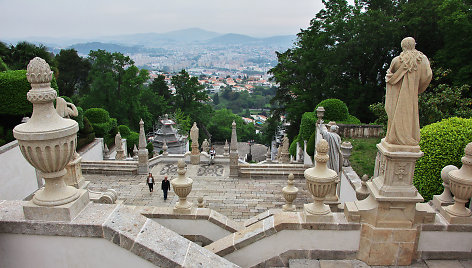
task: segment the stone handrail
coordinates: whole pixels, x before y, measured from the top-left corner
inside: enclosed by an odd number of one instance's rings
[[[362,138],[379,137],[383,137],[385,133],[384,132],[384,126],[380,125],[365,125],[343,124],[337,124],[339,127],[338,133],[341,137],[348,138]]]

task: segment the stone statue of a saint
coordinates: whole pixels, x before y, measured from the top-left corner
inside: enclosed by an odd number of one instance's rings
[[[115,137],[115,146],[117,150],[117,151],[122,149],[122,138],[120,132],[118,132]]]
[[[57,97],[56,100],[56,112],[63,118],[70,118],[71,116],[75,117],[78,116],[78,111],[75,105],[66,101],[62,98],[61,97]]]
[[[195,121],[190,131],[190,137],[192,141],[192,143],[197,144],[198,147],[198,142],[199,130]]]
[[[341,139],[337,132],[339,127],[336,125],[331,125],[329,132],[326,127],[322,122],[318,125],[322,138],[328,142],[329,147],[328,156],[329,154],[329,159],[327,164],[328,168],[334,170],[339,175],[342,170],[342,163],[343,165],[341,150]]]
[[[282,141],[282,153],[288,153],[289,151],[289,149],[290,143],[288,138],[287,135],[284,135],[284,137]]]
[[[202,152],[207,152],[208,154],[209,148],[210,146],[208,141],[206,140],[208,139],[204,139],[203,143],[202,141],[202,145],[201,149],[202,147]]]
[[[387,131],[385,141],[390,144],[412,146],[418,146],[420,139],[420,131],[418,105],[418,94],[424,92],[432,79],[432,72],[428,58],[422,53],[415,49],[415,41],[412,37],[408,37],[401,40],[402,53],[393,59],[386,75],[386,91],[385,108],[388,118]]]

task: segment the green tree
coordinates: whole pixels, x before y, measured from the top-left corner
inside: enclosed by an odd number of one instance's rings
[[[174,106],[179,108],[186,114],[190,116],[193,122],[196,122],[200,125],[206,125],[209,120],[209,116],[211,112],[211,107],[207,103],[208,99],[208,95],[204,89],[204,86],[199,84],[197,77],[190,77],[188,73],[183,69],[179,74],[172,77],[171,81],[176,90],[174,98]]]
[[[167,102],[170,102],[172,95],[170,91],[166,81],[165,80],[165,76],[163,75],[159,75],[157,78],[153,79],[152,83],[149,85],[149,89],[151,90],[158,95],[163,97]]]
[[[4,58],[4,62],[8,65],[11,70],[25,70],[30,61],[35,57],[40,57],[44,59],[50,66],[52,70],[56,73],[57,69],[55,63],[53,54],[49,52],[45,46],[41,44],[38,46],[24,41],[19,43],[15,46],[11,45],[9,55]]]
[[[87,77],[91,66],[90,62],[86,59],[80,57],[75,49],[62,49],[59,54],[56,55],[55,59],[57,63],[58,73],[57,80],[60,92],[60,94],[65,96],[72,97],[76,93],[83,93],[87,92],[88,84]]]

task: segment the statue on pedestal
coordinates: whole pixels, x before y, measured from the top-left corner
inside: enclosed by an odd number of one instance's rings
[[[208,153],[209,149],[210,146],[208,141],[206,140],[208,139],[204,139],[204,141],[202,143],[202,148],[201,146],[202,152],[204,152]]]
[[[390,144],[399,145],[418,146],[420,138],[420,131],[418,107],[418,94],[424,92],[432,79],[432,72],[428,58],[422,53],[415,49],[415,40],[411,37],[407,37],[402,40],[401,45],[403,52],[398,56],[393,59],[386,75],[386,91],[385,108],[388,118],[387,131],[385,141]]]
[[[328,168],[334,170],[339,176],[342,169],[342,163],[343,165],[341,150],[341,139],[337,132],[339,128],[337,125],[331,125],[329,132],[326,127],[322,122],[318,125],[322,138],[328,142],[329,146],[329,151],[328,153],[329,157],[328,164]]]

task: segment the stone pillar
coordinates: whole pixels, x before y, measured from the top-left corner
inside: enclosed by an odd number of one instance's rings
[[[329,159],[328,152],[329,146],[327,140],[321,139],[316,145],[315,166],[304,171],[304,174],[308,190],[313,196],[315,202],[304,205],[304,218],[306,222],[330,222],[334,220],[329,206],[324,204],[324,200],[330,191],[334,186],[334,182],[336,181],[338,176],[336,172],[327,167],[327,163]]]
[[[179,198],[179,200],[174,208],[174,212],[179,213],[191,213],[192,208],[193,204],[187,201],[187,195],[191,192],[192,188],[193,180],[190,178],[186,178],[185,175],[186,174],[185,163],[183,160],[179,160],[177,165],[178,169],[177,172],[179,176],[175,179],[171,180],[172,187],[175,193]]]
[[[123,146],[122,139],[120,132],[118,132],[115,137],[115,145],[116,151],[115,160],[125,160],[126,156],[124,152]]]
[[[371,181],[366,182],[370,195],[362,201],[346,202],[344,206],[344,212],[348,220],[362,223],[361,239],[358,254],[358,258],[370,265],[409,265],[414,257],[417,237],[417,230],[416,226],[420,220],[416,208],[416,204],[424,201],[412,183],[416,160],[424,154],[416,147],[411,147],[388,144],[383,138],[381,143],[376,145],[379,151],[378,175]]]
[[[266,154],[266,163],[270,163],[272,162],[271,155],[271,150],[270,145],[269,147]]]
[[[307,153],[306,148],[307,150],[307,142],[308,141],[304,140],[304,158],[303,156],[304,162],[304,166],[309,166],[309,167],[313,166],[313,163],[311,158]]]
[[[296,211],[296,207],[293,203],[298,193],[298,188],[294,186],[294,177],[293,173],[290,173],[288,177],[288,182],[287,180],[288,185],[282,189],[284,199],[286,200],[286,204],[284,204],[282,208],[284,212],[285,211]]]
[[[225,140],[224,151],[223,157],[224,155],[224,157],[228,157],[229,155],[229,149],[230,151],[229,146],[227,140]]]
[[[13,131],[14,136],[18,141],[19,147],[23,155],[30,164],[40,172],[45,181],[45,186],[34,194],[33,199],[23,206],[24,215],[27,220],[71,221],[85,206],[89,201],[88,191],[66,185],[64,177],[67,173],[65,167],[75,155],[78,125],[74,120],[61,118],[54,108],[53,103],[57,95],[56,91],[51,88],[52,72],[48,64],[42,59],[36,56],[27,66],[27,78],[32,88],[27,94],[27,98],[33,105],[33,111],[31,119],[27,122],[16,126]]]
[[[136,145],[135,143],[133,150],[133,160],[138,160],[138,150],[136,146]]]
[[[239,174],[239,167],[238,162],[239,156],[238,158],[237,141],[236,125],[235,121],[233,121],[232,126],[232,132],[230,146],[230,177],[237,177]]]
[[[144,129],[144,123],[142,119],[141,119],[139,123],[140,125],[139,141],[138,160],[138,174],[143,175],[145,175],[149,173],[149,161],[148,151],[146,147],[146,139]]]
[[[195,121],[190,132],[190,136],[192,140],[192,146],[191,144],[192,151],[191,149],[191,154],[190,158],[191,164],[198,165],[200,162],[200,155],[198,138],[199,136],[199,130]]]
[[[449,187],[454,196],[454,204],[447,206],[440,210],[442,215],[452,224],[472,224],[472,211],[464,205],[472,198],[472,143],[468,143],[465,149],[465,156],[461,158],[462,166],[460,169],[452,170],[448,173],[449,177]]]

